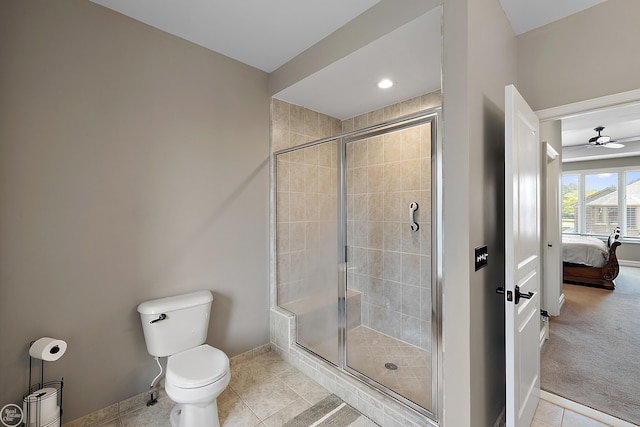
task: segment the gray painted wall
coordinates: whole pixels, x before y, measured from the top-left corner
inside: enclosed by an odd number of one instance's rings
[[[494,425],[505,405],[504,300],[494,290],[504,282],[504,189],[505,85],[516,83],[516,37],[498,1],[490,0],[469,0],[469,133],[468,137],[470,185],[469,194],[470,225],[468,247],[466,254],[470,272],[470,295],[471,401],[471,425]],[[488,267],[475,272],[472,260],[474,248],[487,243],[490,255]],[[459,253],[460,261],[464,262],[464,253]],[[449,174],[456,173],[451,167]]]
[[[442,330],[445,349],[442,368],[444,397],[444,408],[443,425],[471,426],[471,352],[470,331],[471,313],[469,296],[471,267],[470,261],[465,262],[465,255],[470,253],[470,211],[469,207],[470,185],[469,114],[469,51],[468,6],[466,0],[455,0],[444,3],[443,20],[443,118],[444,126],[442,134],[444,179],[443,184],[443,227],[443,318]]]
[[[584,11],[518,36],[518,80],[520,91],[534,110],[549,108],[640,88],[640,55],[636,54],[640,37],[640,26],[637,21],[640,14],[640,3],[636,0],[608,0]]]
[[[208,342],[232,356],[268,342],[269,118],[268,74],[152,28],[87,1],[71,0],[50,2],[28,0],[0,2],[0,237],[0,405],[20,401],[28,385],[28,342],[46,335],[67,340],[69,350],[59,361],[46,364],[46,380],[64,378],[65,422],[147,390],[158,369],[146,351],[136,307],[141,301],[199,289],[209,289],[215,294]]]

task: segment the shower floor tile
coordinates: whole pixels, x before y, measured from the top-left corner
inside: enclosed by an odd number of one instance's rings
[[[432,364],[431,353],[427,351],[364,326],[359,326],[347,331],[347,364],[349,368],[353,369],[422,407],[431,410],[431,369]],[[397,369],[389,369],[384,365],[388,363],[394,364]]]

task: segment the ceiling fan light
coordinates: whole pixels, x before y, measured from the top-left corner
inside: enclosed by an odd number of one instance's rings
[[[605,143],[609,143],[611,141],[611,137],[609,136],[602,135],[602,136],[597,137],[597,142],[601,144]]]

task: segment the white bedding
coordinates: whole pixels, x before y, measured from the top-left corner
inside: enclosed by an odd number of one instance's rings
[[[608,249],[606,244],[598,238],[588,236],[568,235],[563,235],[562,239],[563,247],[563,262],[588,265],[600,268],[606,264],[608,257]]]

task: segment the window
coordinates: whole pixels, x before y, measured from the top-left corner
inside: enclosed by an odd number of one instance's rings
[[[584,200],[583,204],[585,209],[585,226],[583,231],[585,234],[602,235],[609,235],[613,229],[619,225],[618,216],[618,173],[601,173],[599,174],[589,174],[585,175],[585,187]]]
[[[579,191],[579,175],[563,175],[562,180],[562,231],[569,233],[578,233],[579,227],[578,203]]]
[[[640,237],[640,171],[630,170],[621,172],[613,172],[605,171],[582,173],[572,173],[564,174],[562,178],[562,233],[574,233],[606,236],[616,227],[621,227],[623,237]]]
[[[626,231],[625,235],[631,237],[640,237],[640,231],[638,221],[640,214],[639,212],[640,208],[640,171],[626,171],[625,190],[626,222]]]

